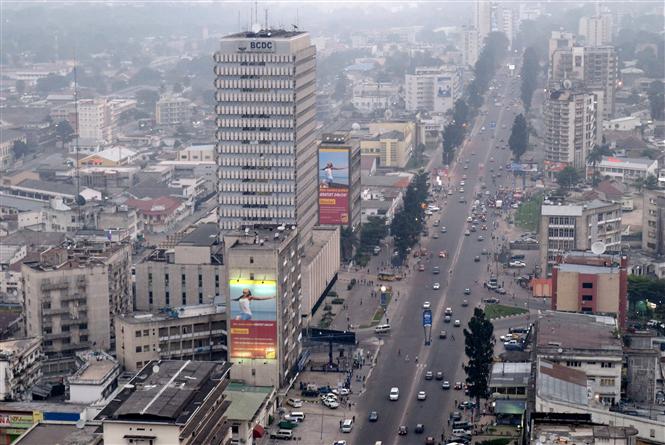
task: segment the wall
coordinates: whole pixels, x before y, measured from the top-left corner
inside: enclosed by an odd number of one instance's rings
[[[175,425],[171,425],[155,423],[144,423],[128,421],[120,422],[113,422],[103,421],[103,442],[110,444],[129,444],[128,440],[124,437],[127,435],[146,436],[155,436],[153,443],[156,445],[162,444],[175,445],[183,442],[177,439],[180,433],[180,428]]]
[[[313,233],[313,237],[316,249],[316,254],[310,258],[309,254],[302,268],[302,285],[303,289],[302,308],[302,314],[307,316],[308,323],[309,322],[312,309],[339,269],[341,259],[340,254],[340,232],[339,228],[331,229],[314,228]]]

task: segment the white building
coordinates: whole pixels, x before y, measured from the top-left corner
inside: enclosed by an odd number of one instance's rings
[[[579,23],[579,35],[584,38],[585,45],[590,46],[602,46],[611,44],[613,29],[613,21],[612,16],[609,12],[604,12],[599,15],[581,17]]]
[[[120,373],[120,366],[117,361],[110,355],[102,351],[88,350],[76,353],[76,360],[79,367],[75,373],[67,378],[67,382],[69,389],[69,402],[73,403],[90,404],[106,400],[115,390],[118,384],[117,380]]]
[[[364,82],[358,85],[354,85],[352,100],[353,105],[359,112],[368,114],[377,111],[389,109],[391,105],[398,95],[398,88],[392,84],[376,82]]]
[[[509,42],[510,46],[512,47],[513,40],[517,34],[518,26],[516,18],[517,18],[517,14],[515,10],[508,5],[504,4],[497,6],[494,12],[494,16],[496,25],[496,30],[504,33]]]
[[[628,158],[608,157],[604,156],[601,161],[595,168],[601,178],[607,176],[628,183],[633,182],[639,178],[643,179],[650,175],[658,176],[658,161],[645,158]],[[587,177],[593,176],[594,169],[591,165],[587,165]]]
[[[481,50],[482,44],[479,33],[475,28],[470,28],[462,31],[462,37],[463,61],[465,66],[469,67],[473,67],[477,61]]]
[[[436,113],[444,113],[453,108],[455,101],[460,97],[462,86],[460,68],[456,66],[443,66],[438,68],[422,67],[416,68],[415,74],[407,74],[405,77],[405,95],[406,109],[413,112],[418,111],[426,111]]]
[[[0,341],[0,401],[32,400],[31,387],[42,377],[41,366],[41,361],[43,358],[41,337],[28,337],[15,340]]]
[[[299,31],[263,30],[257,33],[242,32],[222,38],[219,51],[215,53],[217,131],[219,218],[221,229],[236,229],[261,225],[297,225],[301,238],[306,239],[317,219],[317,146],[315,142],[316,128],[316,48],[311,44],[309,33]]]
[[[632,131],[636,129],[641,126],[641,121],[640,117],[636,116],[627,116],[615,119],[607,121],[607,120],[603,122],[603,129],[607,130],[616,131]]]
[[[215,148],[214,144],[203,144],[201,145],[192,145],[183,149],[179,151],[177,156],[177,160],[182,161],[192,161],[215,162]]]
[[[545,102],[544,110],[545,126],[544,144],[547,160],[555,162],[564,162],[578,169],[585,168],[587,156],[599,142],[599,130],[597,124],[597,96],[591,93],[581,92],[576,92],[569,90],[558,90],[550,93]]]
[[[192,109],[192,103],[187,99],[182,97],[162,96],[156,104],[155,116],[156,124],[160,126],[172,126],[189,123],[191,119]]]
[[[490,1],[480,0],[476,0],[473,4],[473,27],[478,31],[479,35],[480,46],[483,46],[485,38],[489,35],[492,30],[492,4]]]
[[[78,101],[78,120],[79,146],[86,148],[97,147],[109,144],[113,141],[113,128],[108,101],[104,98],[97,99],[85,99]]]

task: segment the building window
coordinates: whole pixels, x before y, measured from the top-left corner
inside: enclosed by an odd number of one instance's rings
[[[249,259],[249,263],[252,264],[254,263],[254,258],[250,256]]]
[[[611,362],[601,362],[601,368],[613,368],[613,363]]]
[[[52,328],[48,327],[49,328],[45,328],[44,331],[45,334],[51,334],[52,332]]]
[[[165,304],[166,306],[170,306],[170,293],[171,292],[167,291],[165,293]]]
[[[149,305],[152,305],[153,303],[153,294],[152,289],[151,292],[150,290],[148,294],[149,300]]]
[[[144,329],[143,332],[143,336],[149,336],[149,329]]]
[[[592,295],[583,295],[582,297],[582,301],[587,302],[589,302],[593,300],[593,299]]]
[[[593,283],[589,282],[585,282],[581,284],[584,289],[592,289],[593,287]]]
[[[164,275],[165,286],[168,287],[169,285],[169,275],[168,273]]]
[[[198,294],[198,300],[199,304],[203,304],[203,294],[204,293],[200,292]]]
[[[200,289],[203,285],[203,279],[202,274],[198,274],[198,286]]]
[[[70,326],[68,325],[64,325],[66,326],[62,326],[62,332],[69,332],[70,330]]]
[[[567,361],[566,364],[566,366],[571,367],[581,367],[581,361]]]
[[[88,335],[81,335],[80,338],[80,342],[87,342],[88,340]]]
[[[142,347],[140,346],[136,346],[136,353],[141,353],[142,351]]]
[[[254,274],[255,273],[250,273],[249,278],[250,280],[254,280],[255,279]]]
[[[182,273],[184,274],[181,274],[181,281],[183,288],[186,284],[186,274]]]
[[[600,385],[603,386],[614,386],[615,382],[615,379],[613,378],[601,378],[600,381]]]
[[[137,338],[142,336],[142,334],[141,330],[136,330],[135,333],[135,337],[137,337]]]
[[[182,304],[185,305],[187,304],[187,297],[186,292],[182,292]]]
[[[141,369],[142,365],[142,362],[140,361],[138,362],[136,362],[136,367],[137,369]]]
[[[87,323],[82,323],[80,324],[79,325],[79,329],[82,330],[86,330],[88,328]]]

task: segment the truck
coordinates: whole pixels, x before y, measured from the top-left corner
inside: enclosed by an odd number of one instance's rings
[[[503,201],[501,200],[496,200],[495,203],[495,208],[497,209],[501,209],[503,204]]]

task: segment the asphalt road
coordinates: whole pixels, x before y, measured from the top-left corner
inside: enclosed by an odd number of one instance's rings
[[[481,254],[482,248],[491,249],[492,211],[488,212],[488,231],[479,231],[467,237],[463,234],[467,227],[466,218],[469,214],[475,192],[480,190],[479,176],[485,176],[488,189],[494,191],[489,170],[510,161],[510,151],[497,148],[506,145],[514,117],[521,109],[506,106],[519,96],[519,79],[508,79],[507,73],[503,72],[498,76],[502,89],[501,107],[494,107],[494,100],[486,100],[488,113],[478,117],[477,122],[457,159],[458,163],[451,172],[451,183],[458,187],[463,175],[467,175],[464,188],[467,203],[458,203],[459,193],[439,200],[442,211],[434,214],[431,220],[440,218],[448,232],[435,239],[431,236],[440,228],[430,226],[430,236],[421,243],[435,254],[424,272],[418,272],[411,279],[409,294],[392,303],[388,313],[392,327],[391,335],[385,337],[376,367],[369,381],[367,390],[358,403],[357,411],[360,416],[348,443],[354,445],[373,445],[380,440],[383,445],[424,443],[425,437],[432,434],[439,441],[445,427],[447,436],[451,433],[446,422],[456,400],[465,400],[463,391],[442,390],[440,380],[425,381],[423,376],[427,370],[443,371],[445,379],[452,383],[465,380],[461,364],[465,361],[462,328],[467,324],[475,306],[486,292],[479,282],[487,267],[487,258],[483,256],[480,262],[474,262],[474,257]],[[424,301],[431,301],[433,314],[432,345],[426,346],[422,318]],[[453,320],[459,319],[463,326],[456,328],[443,322],[445,307],[453,308]],[[388,401],[389,389],[396,385],[400,391],[399,401]],[[377,423],[369,423],[366,414],[375,409],[380,417]],[[399,425],[406,425],[410,431],[406,437],[396,435]],[[415,435],[413,431],[417,423],[425,424],[425,434]],[[426,401],[417,401],[417,392],[425,390],[428,395]],[[438,251],[446,249],[449,254],[447,259],[438,259]],[[441,273],[433,276],[431,269],[435,264],[441,267]],[[448,339],[439,339],[438,334],[443,329],[448,331]],[[491,138],[490,122],[496,122],[495,137]],[[467,287],[473,289],[470,297],[462,294]],[[441,290],[431,289],[434,282],[441,283]],[[480,233],[487,239],[481,243],[476,239]],[[464,298],[469,301],[468,307],[460,306]],[[505,184],[511,183],[504,173],[502,180]],[[469,160],[468,169],[463,169],[465,159]],[[480,134],[483,126],[487,129]]]

